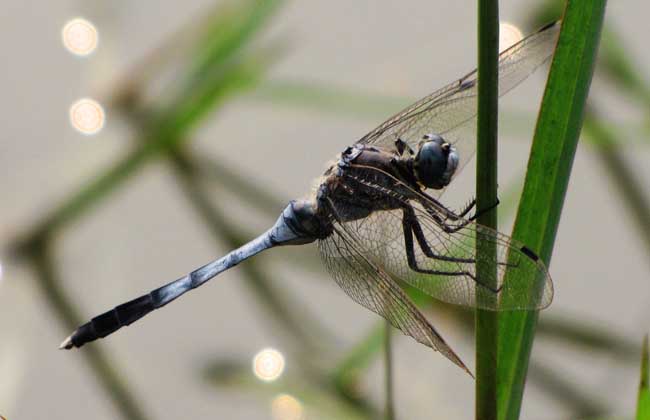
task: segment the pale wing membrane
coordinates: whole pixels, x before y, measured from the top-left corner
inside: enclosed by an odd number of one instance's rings
[[[368,251],[361,248],[363,244],[344,226],[335,222],[335,232],[327,238],[319,241],[319,248],[321,257],[325,266],[338,285],[356,302],[386,319],[391,325],[417,341],[439,352],[472,375],[462,361],[419,311],[402,290],[386,273],[367,258]]]
[[[382,146],[392,146],[399,137],[414,149],[425,134],[434,133],[441,135],[461,149],[459,169],[463,167],[472,156],[475,148],[473,130],[470,135],[454,136],[453,131],[464,125],[474,126],[477,109],[477,71],[475,70],[464,77],[422,99],[389,119],[361,139],[359,143],[372,144]],[[559,22],[546,27],[524,39],[501,53],[499,57],[499,95],[505,94],[527,78],[538,67],[552,56],[559,32]]]
[[[383,194],[387,200],[399,200],[405,208],[411,208],[416,222],[411,231],[412,247],[406,245],[403,209],[378,211],[374,212],[366,218],[345,223],[363,245],[369,259],[392,276],[405,282],[440,300],[455,304],[491,310],[520,310],[541,309],[550,305],[553,295],[552,281],[544,264],[525,246],[494,230],[467,220],[446,221],[450,227],[465,225],[457,231],[450,233],[445,231],[430,213],[434,212],[441,219],[445,218],[443,214],[435,211],[435,206],[427,205],[432,202],[395,179],[399,187],[389,190],[376,186],[377,195]],[[476,238],[478,234],[481,240],[496,244],[497,258],[496,274],[479,278],[476,274]],[[346,175],[346,182],[353,186],[355,182],[361,183],[366,187],[372,187],[373,172],[378,170],[368,168],[366,177]],[[409,263],[408,252],[412,252],[414,262]],[[425,254],[425,247],[428,247],[433,257]],[[421,231],[420,240],[416,228]]]

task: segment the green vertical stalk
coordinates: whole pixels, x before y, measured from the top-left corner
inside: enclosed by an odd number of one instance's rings
[[[478,0],[478,103],[476,209],[492,209],[484,212],[477,218],[478,224],[497,229],[497,212],[494,205],[497,201],[498,74],[499,12],[497,0]],[[476,309],[476,402],[475,411],[476,419],[487,420],[497,420],[497,354],[498,320],[496,312]],[[481,236],[477,234],[476,243],[477,261],[476,268],[478,281],[488,284],[491,279],[496,279],[496,260],[497,250],[495,241],[481,240]],[[490,284],[496,289],[498,284]]]
[[[604,16],[606,0],[567,0],[562,26],[541,107],[529,160],[525,182],[512,236],[534,251],[548,267],[550,260],[582,123]],[[499,419],[518,419],[521,407],[526,376],[537,320],[537,311],[509,311],[499,315],[498,392]],[[505,281],[509,280],[507,273]]]
[[[391,330],[391,326],[389,322],[385,320],[384,327],[384,353],[385,361],[384,359],[385,373],[385,420],[395,420],[394,404],[393,381],[392,356]]]
[[[650,419],[650,374],[649,367],[650,359],[648,343],[648,335],[646,335],[643,340],[641,364],[641,369],[639,387],[637,402],[637,407],[636,420],[646,420]]]

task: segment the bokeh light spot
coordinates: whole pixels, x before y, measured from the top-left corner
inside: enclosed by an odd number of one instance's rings
[[[98,42],[98,33],[94,25],[90,22],[81,18],[76,18],[67,22],[62,29],[62,41],[67,50],[76,55],[83,56],[89,55],[96,49]]]
[[[499,50],[503,51],[518,42],[523,39],[523,35],[520,29],[514,25],[510,23],[506,22],[501,22],[499,28]]]
[[[84,134],[89,135],[96,134],[103,128],[105,120],[105,114],[102,106],[97,102],[88,98],[83,98],[72,104],[69,111],[71,124],[75,129]]]
[[[256,354],[253,360],[253,371],[257,378],[268,382],[273,381],[279,378],[283,372],[285,365],[284,356],[275,349],[267,348]]]
[[[300,401],[288,394],[281,394],[273,399],[271,405],[271,411],[273,420],[303,420],[305,419],[303,406]]]

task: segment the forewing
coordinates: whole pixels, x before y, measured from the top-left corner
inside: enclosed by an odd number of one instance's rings
[[[335,222],[334,232],[327,238],[319,241],[319,250],[324,264],[330,274],[341,288],[356,302],[385,318],[393,327],[397,328],[417,341],[431,348],[440,352],[450,360],[472,375],[462,361],[420,312],[390,276],[365,255],[368,251],[363,249],[364,244],[360,242],[347,227]]]
[[[475,149],[475,119],[477,111],[477,70],[422,99],[392,117],[362,138],[359,143],[371,144],[390,147],[399,138],[406,142],[414,149],[425,134],[434,133],[441,135],[456,146],[460,153],[460,161],[457,174],[472,157]],[[559,31],[559,22],[546,27],[531,35],[501,53],[499,57],[499,95],[503,95],[523,81],[538,67],[551,57],[556,43]]]
[[[395,210],[376,211],[365,218],[345,223],[346,227],[363,246],[365,254],[372,262],[390,275],[403,281],[442,301],[466,306],[492,310],[520,310],[543,309],[551,303],[553,295],[552,281],[546,267],[532,251],[522,244],[492,229],[464,219],[443,221],[451,227],[466,225],[455,232],[447,232],[441,226],[441,221],[434,218],[445,219],[444,215],[435,208],[441,205],[421,195],[394,179],[396,188],[374,187],[378,200],[399,200],[403,208]],[[476,274],[476,237],[485,243],[494,244],[497,250],[497,263],[495,274],[478,278]],[[362,185],[366,188],[373,188],[373,180],[378,178],[371,173],[377,169],[367,168],[365,177],[345,175],[350,186]],[[409,247],[405,238],[404,208],[411,208],[416,222],[412,224],[412,246]],[[415,230],[419,227],[424,245],[419,244]],[[408,253],[412,251],[415,264],[409,264]],[[430,249],[432,256],[425,254],[426,246]]]

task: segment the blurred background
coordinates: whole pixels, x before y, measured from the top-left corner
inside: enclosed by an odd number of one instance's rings
[[[93,419],[214,418],[235,419],[377,419],[383,410],[382,323],[378,317],[351,301],[326,274],[313,245],[271,250],[221,275],[209,284],[113,336],[73,351],[57,351],[58,344],[79,324],[108,309],[182,275],[255,236],[273,223],[288,200],[303,196],[331,158],[402,107],[474,69],[476,61],[476,8],[473,2],[308,2],[187,0],[183,2],[8,1],[2,9],[0,46],[5,58],[0,69],[2,219],[0,223],[0,414],[11,420],[40,418]],[[650,140],[650,92],[647,17],[650,6],[639,0],[610,1],[583,134],[574,165],[550,270],[556,286],[555,303],[541,314],[522,411],[524,419],[593,418],[632,418],[635,405],[641,342],[650,318]],[[442,356],[398,333],[394,334],[394,391],[399,419],[465,419],[473,417],[474,381]],[[541,69],[500,102],[500,230],[509,232],[516,209],[547,68]],[[473,370],[473,314],[414,295],[431,322]],[[500,18],[527,34],[560,15],[558,2],[503,0]],[[443,196],[452,207],[474,195],[472,167]]]

